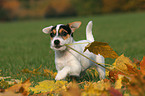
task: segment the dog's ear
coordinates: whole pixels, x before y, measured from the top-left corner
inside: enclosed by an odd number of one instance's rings
[[[70,28],[72,31],[73,33],[75,30],[75,29],[79,28],[81,24],[81,22],[80,21],[76,21],[68,24]]]
[[[53,26],[49,26],[49,27],[44,28],[42,31],[47,34],[50,33]]]

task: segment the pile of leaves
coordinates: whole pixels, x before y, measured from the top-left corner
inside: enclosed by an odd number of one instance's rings
[[[97,96],[95,95],[102,96],[127,96],[134,95],[141,96],[145,96],[145,55],[142,60],[143,61],[140,61],[136,59],[135,58],[133,63],[129,58],[124,56],[124,53],[120,56],[116,55],[117,54],[113,52],[113,53],[114,54],[110,53],[113,58],[116,58],[114,63],[106,66],[106,79],[104,79],[97,81],[90,80],[76,81],[75,80],[69,81],[65,81],[45,80],[40,82],[39,81],[37,85],[31,87],[32,83],[31,81],[30,83],[30,78],[23,82],[21,81],[23,80],[12,80],[11,77],[0,77],[0,96],[45,96],[50,95],[75,96]],[[39,72],[40,67],[37,69],[35,69],[31,71],[27,69],[22,70],[22,72],[30,74],[36,74],[46,76],[52,76],[53,79],[56,75],[57,74],[52,71],[47,69],[44,69],[44,73],[43,74]],[[87,72],[89,72],[91,77],[95,79],[98,75],[97,76],[97,71],[93,68],[87,70]],[[85,47],[92,51],[93,50],[94,52],[94,48],[89,48],[90,46],[93,47],[92,46],[99,49],[98,45],[87,45],[89,46]],[[105,53],[103,51],[101,55],[104,54],[106,55],[108,50],[112,50],[113,51],[110,47],[105,47],[104,50],[106,50]],[[96,52],[95,54],[100,54],[100,51]],[[109,45],[105,44],[102,46],[107,46]],[[7,79],[11,79],[8,82]],[[103,45],[99,45],[99,46],[103,47],[101,46]]]

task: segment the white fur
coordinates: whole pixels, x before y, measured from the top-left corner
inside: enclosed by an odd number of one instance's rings
[[[63,24],[58,24],[56,27],[56,35],[58,35],[59,27]]]
[[[94,39],[94,38],[92,34],[92,25],[93,25],[92,21],[90,21],[87,26],[86,29],[86,36],[87,40],[92,41],[93,43]]]
[[[54,43],[53,45],[54,40],[58,39],[60,40],[60,44],[63,45],[63,44],[76,43],[90,42],[90,43],[94,41],[94,39],[92,33],[92,21],[90,21],[87,26],[86,29],[86,34],[87,40],[83,40],[75,42],[71,36],[68,39],[64,40],[61,38],[57,36],[55,36],[51,42],[51,48],[55,50],[55,62],[56,68],[58,72],[55,78],[55,80],[61,80],[65,79],[67,75],[80,76],[80,73],[84,71],[88,68],[92,66],[96,65],[97,70],[99,74],[100,79],[104,79],[105,77],[105,69],[89,60],[72,50],[64,46],[59,49],[54,48]],[[82,53],[88,57],[94,60],[99,63],[105,63],[104,58],[104,57],[99,54],[100,55],[96,55],[92,53],[87,50],[83,53],[83,51],[84,49],[87,44],[78,44],[74,45],[71,45],[69,46],[75,49],[81,53]],[[58,30],[58,28],[55,29]]]
[[[45,28],[42,30],[42,31],[47,34],[51,32],[51,28],[54,26],[50,26]]]

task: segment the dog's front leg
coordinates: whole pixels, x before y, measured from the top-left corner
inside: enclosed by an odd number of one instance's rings
[[[57,76],[56,74],[55,80],[61,80],[65,79],[68,74],[70,71],[70,67],[67,66],[62,69],[63,70],[58,71]]]
[[[101,67],[102,66],[97,65],[97,70],[99,74],[99,78],[101,79],[105,79],[105,68]],[[104,67],[105,65],[104,66],[105,62],[105,61],[103,56],[99,54],[97,55],[96,56],[96,62],[102,64]]]

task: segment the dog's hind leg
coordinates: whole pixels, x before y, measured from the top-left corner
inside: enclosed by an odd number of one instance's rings
[[[97,66],[97,70],[99,74],[99,78],[101,79],[105,79],[105,68],[102,67],[98,65],[95,66]],[[104,66],[105,62],[105,61],[103,56],[99,54],[97,55],[96,56],[96,62],[102,64],[104,67],[105,65]]]
[[[55,80],[64,80],[70,71],[70,67],[67,66],[62,69],[63,70],[58,71],[57,76],[56,74]]]

